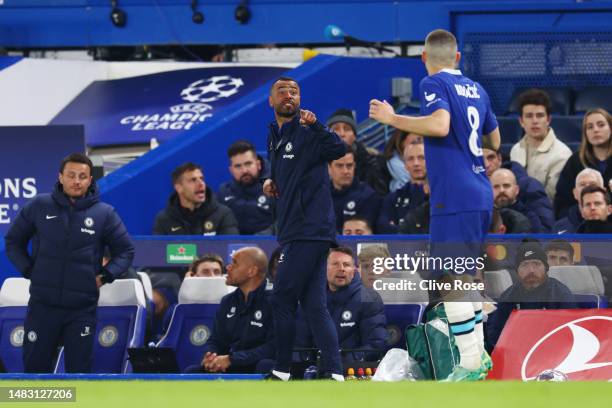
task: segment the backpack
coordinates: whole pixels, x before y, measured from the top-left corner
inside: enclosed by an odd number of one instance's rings
[[[459,351],[457,347],[446,316],[443,303],[439,303],[426,312],[425,323],[414,324],[407,327],[405,333],[407,349],[410,356],[416,360],[424,375],[425,379],[438,380],[446,379],[460,361]]]

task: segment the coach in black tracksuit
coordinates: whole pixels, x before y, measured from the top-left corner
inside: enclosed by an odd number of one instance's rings
[[[51,372],[58,347],[63,339],[66,372],[90,373],[96,322],[96,309],[100,286],[113,280],[127,270],[131,263],[134,252],[133,244],[123,223],[112,207],[100,201],[96,185],[91,178],[92,163],[86,156],[77,153],[64,158],[60,168],[59,180],[52,194],[40,194],[22,208],[5,237],[7,255],[24,277],[31,280],[30,297],[24,328],[23,355],[25,372]],[[102,261],[105,246],[110,249],[111,260],[102,268]],[[32,253],[28,253],[28,244],[32,241]]]
[[[316,343],[321,351],[321,376],[340,380],[342,372],[336,331],[327,309],[325,292],[326,280],[325,266],[329,249],[335,241],[335,222],[327,163],[345,155],[347,147],[336,134],[327,130],[316,118],[312,112],[300,110],[300,92],[298,84],[291,78],[281,78],[273,83],[269,99],[270,105],[274,108],[276,121],[272,123],[268,140],[268,152],[271,165],[271,178],[264,183],[264,193],[278,198],[276,210],[278,230],[278,240],[282,250],[274,283],[272,302],[274,309],[275,334],[277,351],[275,369],[271,372],[274,377],[286,380],[289,376],[296,326],[296,309],[299,302],[314,333]]]

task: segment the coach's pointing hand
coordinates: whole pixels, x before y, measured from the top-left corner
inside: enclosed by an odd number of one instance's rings
[[[272,179],[266,179],[263,185],[263,191],[266,196],[272,198],[278,198],[279,195],[277,189],[276,185]]]
[[[304,124],[309,126],[315,123],[316,121],[316,116],[313,112],[306,110],[301,109],[300,112],[300,124],[304,125]]]
[[[377,121],[386,125],[390,124],[392,120],[395,113],[393,108],[386,100],[380,101],[376,99],[372,99],[370,102],[369,117]]]

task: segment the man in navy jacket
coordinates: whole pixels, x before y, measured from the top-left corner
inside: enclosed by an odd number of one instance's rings
[[[262,250],[256,247],[244,247],[235,252],[232,256],[232,262],[227,267],[226,285],[238,287],[235,291],[223,297],[216,315],[208,350],[203,359],[200,367],[189,366],[186,372],[219,372],[248,373],[261,372],[257,365],[262,361],[270,361],[274,356],[273,321],[272,308],[266,288],[267,259]]]
[[[257,155],[255,148],[250,142],[242,140],[234,143],[228,148],[228,157],[230,161],[229,171],[234,179],[220,185],[218,199],[231,208],[238,222],[240,234],[247,235],[257,234],[262,235],[272,235],[274,200],[265,196],[260,179],[266,170],[265,161]]]
[[[344,381],[338,346],[337,334],[326,306],[325,287],[325,266],[329,248],[335,243],[336,225],[326,164],[345,155],[347,147],[336,134],[327,130],[316,118],[312,112],[300,109],[300,88],[296,81],[290,78],[282,77],[273,82],[268,102],[275,112],[275,120],[271,125],[268,140],[268,151],[272,177],[264,182],[264,194],[277,198],[276,212],[279,243],[282,247],[275,279],[272,300],[274,311],[275,332],[277,353],[275,367],[270,374],[271,379],[289,380],[292,352],[295,337],[296,311],[299,302],[314,332],[317,345],[321,350],[321,377]]]
[[[407,144],[404,148],[404,160],[406,169],[410,175],[410,181],[405,184],[402,188],[390,193],[384,198],[381,211],[378,218],[377,233],[382,234],[395,234],[399,232],[399,226],[402,225],[406,216],[426,201],[428,200],[429,190],[427,184],[427,176],[425,162],[424,143],[418,143]]]
[[[112,207],[100,201],[97,187],[91,175],[93,165],[85,155],[77,153],[67,156],[61,163],[58,183],[52,193],[39,195],[22,208],[5,237],[7,255],[24,277],[31,280],[30,297],[24,328],[23,355],[25,372],[51,372],[53,362],[62,338],[65,351],[66,372],[90,372],[91,368],[96,321],[96,309],[100,286],[113,281],[129,268],[134,254],[133,244],[123,223]],[[103,267],[102,262],[105,247],[110,248],[111,260]],[[28,244],[32,241],[32,252],[28,253]]]
[[[344,221],[349,218],[357,216],[366,219],[371,227],[376,225],[381,202],[381,197],[369,185],[355,177],[355,152],[349,151],[342,157],[329,163],[329,174],[331,182],[331,190],[336,220],[337,233],[341,234]]]
[[[554,214],[551,202],[547,195],[543,185],[536,179],[528,175],[526,170],[519,163],[512,161],[502,162],[502,157],[499,151],[494,150],[486,138],[483,142],[483,156],[486,168],[487,176],[490,178],[495,171],[500,168],[504,168],[510,170],[515,176],[519,190],[517,199],[532,212],[536,214],[544,231],[552,231],[555,221]]]
[[[365,287],[356,271],[353,251],[347,247],[331,248],[327,263],[327,307],[337,330],[340,348],[347,351],[343,355],[345,360],[375,360],[381,357],[379,352],[384,351],[388,334],[385,328],[386,320],[383,303],[380,296],[375,290]],[[312,330],[306,324],[300,324],[296,343],[297,347],[312,347]],[[361,351],[348,351],[351,349],[360,349]]]

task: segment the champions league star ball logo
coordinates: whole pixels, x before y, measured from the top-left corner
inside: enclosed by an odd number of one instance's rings
[[[223,98],[227,98],[237,93],[239,88],[245,84],[240,78],[234,78],[226,75],[224,76],[216,76],[194,82],[181,92],[181,97],[185,100],[193,103],[196,102],[213,102]]]

